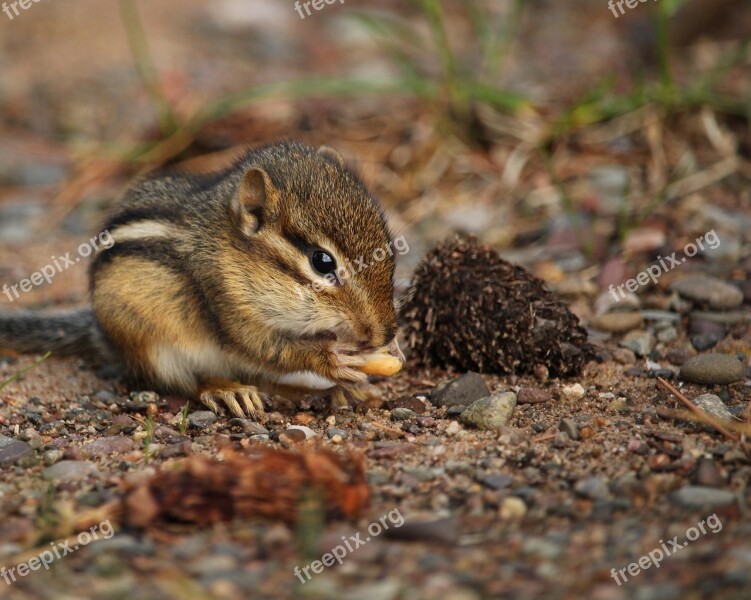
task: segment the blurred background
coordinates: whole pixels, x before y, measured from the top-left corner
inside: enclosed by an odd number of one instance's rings
[[[103,213],[133,175],[171,163],[202,171],[218,167],[247,145],[287,137],[336,146],[357,165],[373,192],[386,205],[394,231],[405,233],[412,249],[400,262],[399,281],[403,284],[422,253],[453,230],[472,233],[533,270],[566,295],[591,295],[623,279],[637,265],[716,226],[723,242],[717,254],[728,255],[745,269],[748,259],[751,81],[749,46],[751,7],[744,1],[665,0],[609,7],[605,1],[528,1],[438,0],[323,3],[321,11],[276,0],[151,2],[79,0],[75,3],[41,2],[0,16],[0,279],[17,281],[64,248],[66,234],[76,247],[83,233],[96,232]],[[26,299],[39,303],[81,300],[85,273],[72,269]]]

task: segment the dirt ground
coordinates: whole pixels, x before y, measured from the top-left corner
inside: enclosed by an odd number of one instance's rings
[[[325,398],[276,399],[257,422],[207,413],[194,401],[184,417],[185,399],[136,388],[110,366],[76,358],[24,356],[0,350],[0,381],[30,369],[0,390],[0,566],[0,598],[309,598],[374,599],[592,598],[596,599],[751,598],[749,405],[751,374],[751,140],[748,117],[710,103],[684,104],[670,111],[651,102],[610,119],[587,119],[591,106],[580,105],[576,127],[559,129],[566,109],[611,75],[613,89],[625,96],[642,75],[654,76],[645,6],[616,19],[604,4],[536,1],[523,12],[498,84],[532,99],[536,109],[513,116],[481,106],[474,116],[475,139],[446,130],[437,105],[408,94],[278,95],[204,122],[168,160],[211,171],[246,144],[291,137],[336,147],[353,162],[410,248],[397,262],[396,296],[404,295],[416,266],[434,245],[457,231],[474,235],[545,282],[586,326],[595,356],[579,374],[561,380],[538,366],[531,375],[481,375],[488,391],[476,382],[442,406],[433,389],[467,373],[421,365],[413,352],[401,374],[370,380],[369,399],[349,412],[332,412]],[[132,176],[148,165],[113,158],[134,143],[159,141],[154,107],[137,75],[121,15],[115,2],[33,3],[12,20],[0,15],[0,284],[12,285],[99,235],[104,215]],[[364,2],[335,3],[301,20],[290,2],[140,2],[147,41],[167,97],[178,117],[186,119],[208,101],[257,86],[307,76],[356,76],[376,83],[399,70],[350,12],[373,7]],[[191,456],[223,457],[265,448],[297,452],[326,448],[363,456],[371,503],[356,519],[326,519],[314,511],[295,523],[257,517],[214,523],[157,521],[145,527],[128,526],[128,515],[147,507],[122,503],[134,481],[175,470]],[[748,38],[751,11],[743,5],[674,52],[674,74],[681,84],[710,69],[735,40]],[[84,258],[14,300],[0,294],[0,311],[85,304],[89,258]],[[468,417],[468,404],[509,391],[516,397],[506,423],[488,428]],[[747,49],[721,82],[723,95],[747,101],[751,91],[751,58]],[[457,3],[445,2],[452,42],[471,54],[472,33]],[[675,252],[677,264],[620,299],[616,287]],[[385,0],[377,8],[396,11],[420,34],[427,28],[417,8]],[[367,542],[347,553],[340,564],[308,566],[354,537]],[[66,546],[69,553],[32,570],[34,557]],[[500,19],[511,20],[513,2],[494,7]],[[657,379],[664,379],[693,405],[695,413]],[[701,238],[705,247],[692,256],[688,246]],[[178,136],[156,148],[168,153]]]

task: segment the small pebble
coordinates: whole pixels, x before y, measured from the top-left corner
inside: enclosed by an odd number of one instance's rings
[[[636,356],[634,352],[627,348],[617,348],[612,351],[613,358],[615,361],[623,365],[631,365],[635,364],[636,360]]]
[[[550,394],[546,391],[538,388],[526,387],[519,388],[517,395],[517,402],[520,404],[535,404],[547,402],[551,400]]]
[[[54,481],[76,481],[85,479],[91,476],[99,477],[99,472],[97,466],[92,462],[84,461],[64,460],[42,470],[42,477],[47,480]]]
[[[696,509],[700,508],[709,509],[719,508],[731,506],[736,503],[736,496],[732,491],[713,487],[687,485],[670,494],[670,498],[673,503],[686,508]]]
[[[189,427],[200,430],[210,428],[217,420],[217,415],[211,411],[196,411],[188,415],[188,421]]]
[[[631,331],[621,340],[620,345],[633,351],[638,356],[643,357],[649,355],[653,346],[653,341],[652,336],[649,332],[643,331]]]
[[[448,426],[447,426],[445,431],[446,435],[451,436],[456,435],[460,430],[461,432],[461,427],[459,423],[456,421],[451,421]]]
[[[722,400],[717,396],[713,394],[703,394],[694,399],[694,403],[702,410],[709,415],[723,421],[732,421],[732,415]]]
[[[574,491],[580,495],[595,500],[606,500],[610,498],[611,494],[609,488],[609,481],[603,477],[590,477],[577,481],[574,487]]]
[[[461,414],[460,419],[463,424],[473,426],[479,429],[488,430],[494,430],[508,423],[515,410],[517,402],[517,395],[512,392],[503,392],[489,397],[478,400],[473,403]]]
[[[129,452],[135,448],[135,444],[131,438],[126,437],[119,435],[104,437],[90,442],[81,448],[82,456],[89,458],[95,458],[101,456],[106,456],[114,454],[121,454]]]
[[[695,355],[689,349],[683,348],[676,348],[668,351],[665,356],[666,360],[671,364],[676,366],[680,366],[684,363],[690,358]]]
[[[512,478],[500,473],[495,473],[493,474],[487,474],[479,477],[479,482],[493,490],[500,490],[509,487],[513,482]]]
[[[345,430],[331,427],[327,429],[326,433],[328,438],[333,440],[334,436],[339,436],[342,440],[348,438],[348,434]]]
[[[585,394],[585,390],[583,386],[579,383],[575,383],[575,384],[563,386],[561,390],[562,395],[566,400],[573,401],[581,399]]]
[[[691,340],[693,347],[698,351],[702,351],[707,350],[715,346],[720,340],[715,333],[704,333],[703,334],[699,334],[692,337]]]
[[[289,425],[286,431],[287,434],[297,431],[301,432],[304,436],[303,440],[304,439],[311,439],[317,435],[315,431],[310,428],[306,426],[300,425]],[[296,438],[298,434],[292,434]]]
[[[696,476],[696,483],[701,486],[715,487],[720,487],[726,484],[725,478],[722,474],[719,467],[715,461],[706,457],[701,457],[698,462]]]
[[[662,343],[667,344],[672,342],[677,339],[678,333],[675,327],[670,326],[660,330],[657,334],[657,340]]]
[[[563,418],[559,423],[558,427],[559,431],[565,432],[571,440],[579,440],[579,430],[577,425],[573,418]]]
[[[234,418],[230,420],[230,424],[241,427],[244,433],[249,436],[258,435],[264,435],[268,436],[270,434],[269,430],[257,422],[247,418]]]
[[[416,412],[408,408],[397,407],[399,408],[394,408],[391,412],[391,420],[396,421],[405,421],[409,419],[417,416]]]
[[[729,384],[742,380],[744,376],[744,365],[733,355],[712,353],[695,356],[689,359],[681,366],[679,375],[681,379],[688,382],[708,385],[719,384]]]
[[[682,296],[699,304],[708,304],[710,308],[721,310],[733,309],[743,304],[743,292],[738,288],[717,278],[705,275],[692,275],[673,282],[669,290],[678,292]]]
[[[523,518],[527,511],[527,507],[522,499],[512,496],[503,499],[499,511],[500,518],[504,520],[518,520]]]
[[[63,457],[63,452],[59,450],[47,450],[43,455],[43,461],[45,466],[51,466],[60,461]]]
[[[0,465],[9,465],[33,453],[31,446],[25,442],[9,437],[0,434]]]
[[[693,336],[705,334],[712,334],[719,340],[723,339],[726,335],[727,331],[724,325],[713,320],[697,316],[698,313],[693,313],[690,318],[688,328],[688,332],[690,336]]]
[[[640,328],[643,324],[642,315],[638,312],[613,312],[595,316],[591,319],[590,324],[593,328],[599,330],[617,334],[624,333]]]
[[[467,406],[480,399],[490,396],[490,391],[482,377],[478,373],[470,372],[461,377],[441,383],[434,389],[430,392],[430,400],[433,405],[437,407],[446,406]]]

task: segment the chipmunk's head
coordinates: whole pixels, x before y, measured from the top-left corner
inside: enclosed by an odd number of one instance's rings
[[[327,147],[316,149],[294,143],[285,143],[254,150],[247,158],[232,199],[233,246],[238,255],[232,278],[241,282],[247,308],[256,317],[260,308],[265,324],[288,338],[337,341],[366,349],[382,346],[392,341],[396,333],[396,319],[393,298],[394,257],[409,250],[404,239],[393,240],[389,233],[382,211],[359,178],[349,169],[336,151]],[[243,305],[242,297],[235,300]]]

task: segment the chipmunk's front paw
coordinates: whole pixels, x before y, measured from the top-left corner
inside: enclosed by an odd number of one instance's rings
[[[339,345],[333,347],[327,352],[324,376],[334,382],[348,389],[367,380],[367,375],[361,370],[366,363],[366,358],[353,353],[355,349]]]
[[[215,413],[219,412],[218,402],[223,402],[233,415],[241,418],[248,417],[255,419],[264,412],[263,398],[257,387],[219,380],[209,380],[200,388],[199,397],[200,401]]]

